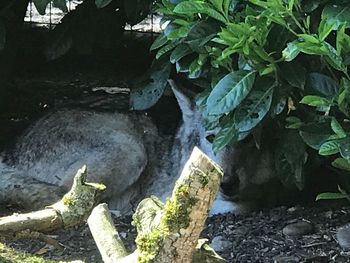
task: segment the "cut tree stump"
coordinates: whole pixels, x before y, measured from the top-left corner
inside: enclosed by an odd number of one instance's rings
[[[47,232],[80,224],[85,221],[90,214],[96,203],[99,196],[105,188],[103,185],[97,184],[86,183],[87,171],[86,166],[83,166],[75,175],[71,190],[66,194],[63,197],[60,201],[42,210],[24,214],[16,214],[9,216],[0,218],[0,235],[7,235],[14,236],[22,231]]]
[[[219,188],[220,180],[222,176],[222,170],[197,148],[195,148],[192,153],[190,158],[186,164],[176,184],[171,197],[164,205],[158,198],[153,196],[140,202],[134,215],[133,220],[138,232],[136,241],[138,249],[133,253],[125,257],[126,252],[112,223],[106,206],[96,207],[88,221],[91,230],[102,255],[104,262],[125,263],[131,263],[135,262],[146,263],[150,262],[155,263],[221,263],[226,261],[216,254],[208,245],[205,240],[198,240],[200,234],[202,230],[209,211]],[[114,238],[105,236],[109,231]]]

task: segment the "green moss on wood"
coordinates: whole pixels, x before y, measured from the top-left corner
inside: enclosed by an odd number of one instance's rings
[[[197,202],[196,198],[190,197],[189,192],[189,188],[187,185],[183,185],[176,189],[175,198],[167,200],[164,206],[162,218],[158,227],[154,230],[150,232],[144,233],[139,234],[136,240],[136,243],[141,255],[138,258],[138,262],[143,263],[152,263],[156,257],[158,252],[162,245],[163,239],[167,237],[171,233],[177,233],[181,229],[187,228],[190,222],[190,218],[189,213],[191,211],[191,207]],[[139,225],[142,223],[134,219],[134,225]]]
[[[176,190],[174,199],[168,199],[164,207],[164,215],[162,219],[162,224],[164,224],[170,232],[176,232],[183,228],[187,228],[190,222],[189,212],[191,208],[195,204],[197,200],[189,195],[189,187],[186,185],[182,185]]]
[[[163,231],[157,229],[153,231],[146,233],[138,234],[136,241],[137,246],[140,252],[140,254],[138,258],[138,262],[141,263],[152,263],[157,255],[161,245],[164,236]]]

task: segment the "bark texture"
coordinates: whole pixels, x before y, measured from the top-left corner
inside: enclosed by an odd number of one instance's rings
[[[124,257],[128,255],[123,243],[114,225],[110,212],[109,212],[107,204],[100,204],[94,208],[92,212],[87,221],[91,232],[99,250],[103,260],[106,263],[111,263],[115,262],[119,259]]]
[[[156,262],[163,263],[192,262],[193,254],[196,248],[199,236],[202,230],[209,211],[213,201],[218,190],[222,173],[221,169],[197,148],[194,149],[179,178],[176,184],[171,197],[162,208],[161,202],[153,198],[141,202],[134,216],[134,221],[138,230],[137,244],[140,252],[139,262]]]
[[[69,192],[58,202],[42,210],[30,213],[22,214],[16,214],[6,217],[0,218],[0,235],[13,235],[21,231],[27,230],[41,232],[47,232],[80,224],[85,221],[90,214],[96,203],[100,194],[105,188],[103,185],[86,183],[87,171],[86,166],[80,168],[74,178],[73,186]]]

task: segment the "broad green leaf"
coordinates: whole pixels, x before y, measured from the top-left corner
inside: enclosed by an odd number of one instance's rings
[[[223,13],[223,0],[210,0],[210,2],[215,8],[215,9],[221,13]]]
[[[196,72],[200,71],[202,67],[205,63],[207,59],[207,55],[205,54],[199,54],[197,58],[190,64],[189,70],[190,76],[197,76]],[[193,77],[191,78],[195,78],[197,77]]]
[[[350,82],[348,79],[344,78],[342,78],[341,81],[341,89],[339,93],[337,101],[338,103],[339,108],[346,116],[350,117]]]
[[[288,10],[292,11],[294,7],[295,1],[296,0],[289,0],[288,3]]]
[[[95,3],[98,8],[102,8],[105,7],[113,1],[111,0],[95,0]]]
[[[256,5],[265,9],[267,9],[272,6],[270,5],[274,3],[272,1],[268,1],[254,0],[250,0],[250,2]]]
[[[338,92],[339,88],[339,85],[333,79],[326,75],[318,73],[310,73],[307,79],[306,87],[311,93],[315,93],[315,92],[322,96],[322,95],[328,98],[332,98],[335,97]]]
[[[285,97],[281,97],[277,100],[279,101],[276,101],[272,107],[273,107],[272,112],[271,110],[272,114],[273,115],[278,115],[282,113],[285,108],[287,104],[287,99]]]
[[[300,34],[297,36],[305,41],[300,41],[299,39],[299,42],[304,43],[306,42],[312,44],[319,44],[320,42],[320,41],[317,37],[316,35],[302,34]]]
[[[180,19],[179,18],[174,20],[173,19],[172,23],[175,24],[182,26],[187,26],[191,25],[191,22],[187,21],[188,20]]]
[[[318,195],[317,194],[316,201],[321,200],[329,200],[344,199],[349,197],[350,196],[344,193],[339,193],[325,192],[327,193],[322,193]]]
[[[235,125],[239,132],[244,132],[249,131],[259,124],[264,117],[265,117],[271,106],[273,94],[274,84],[273,80],[264,78],[258,80],[253,89],[246,98],[236,109],[234,115],[234,119]]]
[[[159,48],[166,44],[168,41],[167,37],[163,34],[162,34],[158,36],[152,44],[150,48],[151,51]]]
[[[350,138],[346,138],[348,139],[342,140],[339,144],[339,150],[342,157],[347,160],[350,161]]]
[[[286,119],[287,125],[286,123],[286,128],[291,129],[299,129],[303,124],[303,123],[299,118],[292,116],[288,117]]]
[[[267,62],[273,63],[274,61],[273,57],[268,54],[264,49],[264,48],[260,46],[253,43],[251,43],[251,46],[250,46],[252,50],[250,51],[252,51],[263,60]]]
[[[47,5],[52,1],[50,0],[33,0],[33,2],[40,15],[45,15],[46,11],[46,9]]]
[[[343,23],[346,23],[348,29],[350,26],[350,6],[337,5],[333,4],[329,4],[323,9],[322,14],[322,19],[328,19],[329,23],[335,23],[339,25]]]
[[[207,104],[206,103],[211,91],[211,88],[208,88],[206,89],[197,95],[195,98],[196,105],[199,107],[203,107]]]
[[[283,184],[290,188],[294,188],[296,187],[300,190],[302,190],[304,186],[305,180],[303,169],[304,165],[307,160],[306,146],[300,137],[296,130],[284,130],[279,134],[280,140],[277,141],[275,147],[275,165],[277,176],[279,176]]]
[[[168,40],[172,40],[184,38],[188,35],[189,29],[189,27],[180,27],[176,28],[170,32],[167,36]]]
[[[343,158],[339,158],[335,159],[332,163],[332,165],[336,168],[350,172],[350,162],[347,160]]]
[[[203,124],[205,129],[208,130],[214,130],[220,127],[220,121],[221,115],[209,115],[207,110],[205,109],[203,112]]]
[[[321,155],[326,156],[335,154],[339,152],[339,143],[336,141],[329,141],[324,143],[320,146],[319,153]]]
[[[173,40],[186,37],[188,33],[189,29],[189,27],[185,27],[181,26],[171,23],[169,23],[165,29],[164,31],[164,35],[166,36],[168,40]]]
[[[261,76],[265,76],[270,74],[276,71],[276,69],[275,64],[269,64],[271,65],[267,65],[266,67],[259,70],[259,75]]]
[[[238,139],[238,132],[234,125],[234,121],[226,123],[227,124],[223,126],[215,137],[214,141],[213,142],[213,151],[216,152],[220,151],[222,149],[231,142]]]
[[[297,41],[299,42],[295,42],[295,44],[299,51],[309,55],[326,55],[328,54],[328,50],[325,48],[323,43],[321,42],[317,43],[307,42],[301,42]]]
[[[296,44],[298,42],[294,41],[287,44],[287,47],[283,50],[282,55],[284,60],[288,62],[293,60],[297,57],[300,52]]]
[[[338,137],[339,138],[345,138],[347,136],[346,133],[339,122],[333,117],[331,123],[331,127],[333,131]]]
[[[346,70],[346,66],[344,65],[342,57],[339,55],[333,46],[326,42],[324,42],[324,50],[326,50],[326,52],[324,58],[334,69],[345,72],[344,71]]]
[[[195,50],[203,46],[215,37],[220,29],[220,23],[214,20],[203,20],[196,23],[191,27],[185,40],[185,43],[189,44],[192,49]]]
[[[178,61],[176,63],[176,68],[177,72],[189,73],[189,68],[194,59],[196,59],[197,54],[193,53],[194,54],[190,54],[184,57]]]
[[[0,51],[4,49],[6,42],[6,29],[4,24],[1,18],[0,19]]]
[[[269,15],[267,15],[268,19],[269,19],[278,25],[283,26],[281,27],[286,27],[286,23],[285,19],[281,16],[273,14]]]
[[[252,88],[254,83],[256,73],[253,71],[245,71],[241,70],[230,73],[220,80],[214,88],[209,97],[207,103],[208,111],[212,114],[220,114],[229,112],[236,108],[246,97]]]
[[[183,43],[179,45],[172,51],[172,52],[170,56],[170,61],[171,63],[175,63],[181,59],[182,58],[191,53],[192,53],[192,51],[189,46],[188,44],[183,44]]]
[[[334,135],[331,129],[330,121],[325,121],[327,122],[317,123],[309,123],[301,126],[299,134],[307,145],[312,148],[316,150],[319,150],[322,144],[329,140],[330,136]]]
[[[339,26],[339,25],[336,24],[336,21],[331,21],[328,19],[322,19],[319,25],[318,29],[319,39],[322,41],[324,41],[333,30],[337,30]]]
[[[324,134],[312,133],[301,131],[300,130],[300,135],[306,144],[310,147],[316,150],[319,150],[321,146],[324,142],[328,140],[331,135],[332,134]]]
[[[223,0],[223,6],[224,12],[227,16],[231,10],[232,13],[236,7],[239,0]]]
[[[219,12],[212,8],[209,4],[202,1],[198,1],[194,0],[195,1],[185,1],[181,2],[174,8],[174,12],[180,14],[184,14],[189,15],[196,14],[200,13],[205,14],[215,19],[224,23],[226,23],[227,22],[225,17]]]
[[[152,66],[150,74],[151,82],[146,85],[142,89],[134,90],[130,93],[131,108],[134,110],[144,110],[149,108],[155,104],[159,99],[163,93],[167,85],[167,81],[169,77],[171,68],[169,62],[156,61],[154,65]]]
[[[319,107],[322,106],[330,106],[331,104],[331,103],[328,99],[318,96],[310,95],[308,95],[304,97],[303,98],[300,102],[300,103],[305,104],[309,106]]]
[[[160,49],[158,51],[156,55],[156,59],[158,59],[162,56],[176,47],[179,43],[177,42],[170,42],[170,43],[164,46]]]
[[[345,31],[345,25],[343,25],[337,32],[336,45],[336,49],[338,54],[349,53],[350,53],[350,37]]]

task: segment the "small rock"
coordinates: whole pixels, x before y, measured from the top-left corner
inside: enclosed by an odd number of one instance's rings
[[[333,216],[333,212],[332,211],[328,211],[324,213],[324,217],[328,219],[332,219]]]
[[[221,252],[229,249],[232,248],[232,244],[231,242],[226,240],[221,236],[215,236],[211,242],[210,246],[217,252]]]
[[[311,223],[304,221],[298,221],[300,222],[293,223],[288,225],[284,227],[282,231],[284,235],[293,236],[300,236],[312,233],[313,231],[313,226]]]
[[[287,262],[289,263],[300,262],[300,259],[298,257],[290,256],[277,256],[273,258],[273,262],[276,263],[287,263]]]
[[[336,237],[339,244],[342,248],[347,250],[350,249],[350,224],[348,224],[344,226],[339,228],[337,231]]]
[[[298,206],[291,207],[287,209],[287,212],[292,213],[296,212],[297,211],[302,210],[302,208],[301,207],[297,205]]]
[[[125,232],[122,232],[119,234],[120,236],[121,237],[124,239],[126,238],[127,234]]]
[[[236,227],[236,229],[231,230],[230,233],[231,235],[242,236],[246,235],[248,233],[249,229],[248,227],[240,226],[241,227]]]

